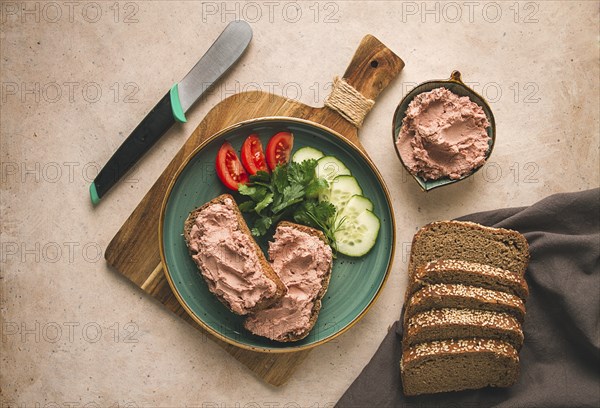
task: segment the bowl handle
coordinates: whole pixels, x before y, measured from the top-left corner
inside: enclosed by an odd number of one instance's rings
[[[451,74],[449,80],[450,81],[457,82],[464,85],[464,83],[462,80],[461,74],[460,71],[456,70],[454,70]]]

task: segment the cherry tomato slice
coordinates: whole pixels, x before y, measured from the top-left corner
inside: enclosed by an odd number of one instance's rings
[[[221,147],[217,155],[216,162],[216,169],[217,175],[223,184],[228,188],[232,190],[238,190],[238,185],[247,183],[249,179],[247,172],[244,169],[235,151],[229,142],[225,142]]]
[[[262,145],[260,140],[256,134],[251,134],[243,143],[241,151],[241,160],[247,172],[252,175],[256,174],[259,171],[264,171],[268,172],[268,170]]]
[[[289,160],[293,145],[293,135],[289,132],[279,132],[270,139],[267,146],[266,157],[269,168],[272,170],[279,164],[287,163]]]

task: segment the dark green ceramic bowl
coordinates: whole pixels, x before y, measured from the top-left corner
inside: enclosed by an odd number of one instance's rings
[[[400,160],[407,171],[417,182],[424,191],[428,191],[432,189],[461,181],[478,171],[482,166],[475,169],[456,181],[446,177],[435,180],[426,180],[421,177],[412,174],[407,167],[402,158],[396,144],[406,111],[411,101],[419,94],[430,91],[436,88],[443,87],[460,96],[467,96],[472,101],[482,107],[490,125],[486,130],[490,138],[488,150],[486,156],[486,162],[492,152],[495,142],[496,134],[495,121],[491,109],[483,97],[467,86],[463,82],[459,71],[453,71],[449,80],[435,80],[424,82],[417,86],[404,97],[398,106],[394,114],[393,121],[393,141],[396,152]]]
[[[330,340],[346,331],[365,314],[382,289],[390,271],[395,245],[395,223],[388,191],[379,173],[371,161],[358,149],[328,128],[305,120],[275,117],[251,120],[237,124],[214,135],[196,149],[187,159],[172,180],[163,203],[159,225],[159,235],[161,256],[166,276],[177,299],[193,319],[208,331],[224,341],[246,349],[265,352],[289,352],[310,348]],[[354,259],[340,255],[335,259],[329,288],[322,302],[322,308],[316,325],[306,339],[291,343],[278,343],[252,334],[243,327],[244,317],[233,314],[212,295],[189,254],[182,235],[184,221],[192,210],[227,191],[218,180],[214,168],[214,161],[218,150],[225,140],[229,141],[238,151],[246,137],[253,133],[258,134],[265,147],[269,137],[282,130],[291,131],[294,135],[294,151],[304,146],[313,146],[328,155],[334,155],[345,163],[359,182],[366,196],[373,201],[375,214],[381,219],[381,227],[375,247],[364,257]],[[267,247],[269,236],[259,242],[264,251]]]

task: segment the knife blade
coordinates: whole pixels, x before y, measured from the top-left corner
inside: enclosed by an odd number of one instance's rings
[[[233,21],[225,29],[217,39],[183,79],[178,83],[174,84],[166,94],[138,125],[117,150],[100,171],[90,186],[90,196],[92,202],[95,206],[108,191],[155,143],[175,122],[187,122],[185,114],[210,86],[222,76],[241,56],[246,49],[252,37],[252,30],[248,23],[241,21]]]

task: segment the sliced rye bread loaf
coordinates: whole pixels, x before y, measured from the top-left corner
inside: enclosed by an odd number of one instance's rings
[[[457,259],[489,265],[512,272],[521,277],[524,275],[529,259],[529,250],[527,241],[520,233],[510,230],[483,226],[472,222],[452,221],[440,221],[426,225],[419,230],[413,238],[409,263],[409,276],[412,280],[417,268],[431,261],[445,259]]]
[[[441,221],[426,225],[417,232],[413,239],[409,264],[409,282],[405,297],[404,324],[401,367],[405,395],[414,395],[479,388],[487,386],[510,386],[518,379],[519,366],[518,351],[523,343],[522,323],[525,313],[524,302],[528,294],[528,287],[523,277],[529,260],[529,250],[527,240],[516,231],[488,227],[469,222]]]
[[[407,396],[474,389],[486,387],[507,387],[513,385],[519,377],[519,359],[517,351],[509,344],[500,340],[474,338],[462,340],[445,340],[422,343],[403,351],[400,363],[403,392]]]
[[[470,309],[506,313],[514,317],[519,323],[523,322],[526,310],[523,301],[518,297],[508,293],[491,290],[479,287],[456,284],[436,284],[425,286],[411,296],[404,315],[405,321],[417,314],[432,309],[454,308],[465,309]]]
[[[255,334],[281,342],[291,342],[301,340],[308,335],[316,323],[322,304],[322,300],[329,286],[333,263],[332,251],[323,233],[316,229],[286,221],[278,223],[274,237],[275,241],[270,243],[269,254],[273,268],[288,288],[288,293],[269,308],[259,311],[249,316],[244,323],[245,328]],[[308,299],[299,294],[309,292]],[[301,275],[306,275],[303,282]],[[308,261],[308,266],[302,263]],[[292,268],[297,270],[288,270]]]
[[[184,224],[184,238],[190,254],[198,267],[210,291],[228,308],[234,313],[243,315],[263,309],[271,305],[283,297],[287,290],[285,286],[266,259],[262,251],[254,239],[233,197],[228,194],[222,194],[191,212]],[[224,212],[221,218],[231,222],[230,229],[224,232],[228,238],[209,243],[212,237],[204,237],[200,229],[207,225],[197,225],[196,219],[216,207],[212,206],[223,206],[219,208]],[[245,276],[239,275],[232,278],[230,283],[224,278],[222,282],[216,281],[214,277],[215,271],[211,270],[211,264],[230,261],[235,262],[240,261],[244,263],[253,264],[259,269],[253,271],[247,270]],[[226,289],[239,282],[249,285],[251,289],[238,292]],[[201,255],[201,248],[197,245],[211,245],[211,252]],[[238,238],[237,246],[232,249],[232,233]],[[247,298],[253,290],[252,299]]]
[[[408,319],[404,328],[403,345],[404,350],[419,343],[428,342],[436,340],[461,339],[474,337],[495,339],[507,342],[513,346],[516,350],[520,349],[523,343],[523,334],[521,326],[517,320],[510,314],[479,310],[467,309],[443,308],[445,309],[432,309],[415,315]]]
[[[529,293],[529,289],[526,280],[522,277],[508,271],[490,266],[477,263],[452,259],[444,259],[430,262],[417,268],[414,277],[409,283],[408,294],[411,295],[427,285],[434,284],[461,284],[480,287],[488,289],[512,294],[517,296],[525,303]]]

